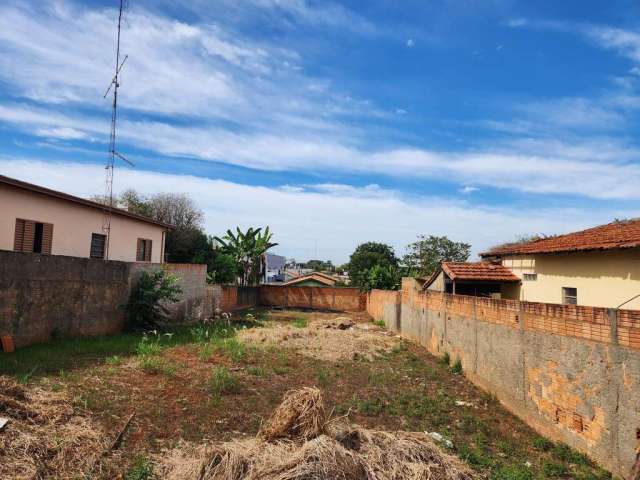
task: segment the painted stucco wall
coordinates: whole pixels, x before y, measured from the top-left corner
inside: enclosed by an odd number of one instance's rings
[[[578,305],[614,308],[633,297],[640,294],[640,248],[620,251],[575,253],[567,254],[505,257],[501,263],[522,279],[524,273],[535,273],[539,276],[536,281],[523,280],[520,289],[516,288],[508,293],[509,298],[524,300],[531,302],[562,303],[562,287],[572,287],[578,289]],[[623,306],[629,309],[640,309],[640,297]]]
[[[466,376],[480,387],[496,395],[503,404],[543,435],[566,443],[583,452],[617,475],[628,477],[640,450],[640,311],[554,305],[506,300],[497,300],[419,291],[410,283],[404,283],[401,292],[372,291],[368,298],[368,312],[377,319],[383,319],[389,328],[423,345],[436,356],[448,352],[453,359],[460,359]]]
[[[28,191],[4,184],[0,185],[0,250],[14,250],[15,221],[19,218],[53,224],[52,254],[88,258],[90,253],[90,247],[92,233],[102,234],[103,214],[101,210]],[[163,258],[163,227],[118,215],[113,215],[111,225],[110,260],[132,262],[136,261],[137,238],[152,239],[152,263],[161,263]]]

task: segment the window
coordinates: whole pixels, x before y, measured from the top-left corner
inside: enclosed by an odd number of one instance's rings
[[[137,246],[136,261],[144,261],[151,262],[152,244],[152,240],[148,239],[141,239],[139,238],[137,242]]]
[[[528,281],[537,281],[537,274],[535,273],[524,273],[523,276],[523,280]]]
[[[577,290],[576,288],[568,287],[564,287],[562,288],[563,298],[563,303],[566,304],[576,305],[577,303]]]
[[[38,222],[32,220],[16,219],[14,241],[14,250],[22,252],[30,252],[46,254],[51,254],[52,246],[53,224]]]
[[[104,259],[105,257],[106,235],[94,233],[92,233],[90,249],[90,258],[100,259]]]

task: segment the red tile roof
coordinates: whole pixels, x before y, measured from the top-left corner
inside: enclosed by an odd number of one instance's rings
[[[337,283],[336,279],[328,275],[319,272],[315,272],[305,275],[299,276],[293,279],[283,283],[282,286],[288,286],[311,280],[314,280],[318,282],[327,286],[333,286]]]
[[[519,282],[520,278],[515,275],[507,268],[499,264],[494,264],[487,262],[477,262],[473,263],[463,262],[442,262],[442,269],[450,279],[458,281],[481,281],[504,282]]]
[[[481,254],[482,257],[495,256],[554,253],[622,249],[640,247],[640,219],[626,221],[619,221],[577,232],[553,237],[540,239],[525,243],[502,246]]]

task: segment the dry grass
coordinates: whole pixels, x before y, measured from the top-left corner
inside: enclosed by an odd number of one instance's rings
[[[7,377],[0,377],[0,415],[8,417],[10,421],[0,434],[0,478],[23,479],[34,479],[51,478],[62,479],[81,478],[89,470],[104,447],[102,433],[85,417],[77,413],[67,397],[62,393],[50,392],[35,388],[26,390]]]
[[[307,387],[297,390],[292,390],[286,393],[282,402],[276,409],[261,430],[260,435],[264,440],[271,441],[283,438],[308,440],[317,437],[324,432],[327,417],[320,389]]]
[[[288,392],[259,435],[255,438],[216,444],[210,447],[182,446],[159,458],[161,478],[172,480],[318,480],[330,479],[345,480],[471,480],[480,477],[461,464],[459,460],[445,453],[423,433],[399,432],[393,433],[366,429],[341,422],[328,423],[320,392],[313,387]]]
[[[359,358],[371,359],[381,352],[389,352],[399,343],[399,339],[392,335],[387,334],[369,322],[356,322],[349,328],[343,330],[342,327],[351,323],[351,318],[337,315],[327,319],[327,314],[319,315],[310,314],[307,328],[296,328],[285,314],[279,316],[272,313],[271,318],[287,321],[290,323],[279,322],[271,324],[265,328],[246,330],[240,333],[239,338],[244,341],[260,345],[276,345],[280,348],[286,348],[295,350],[302,355],[325,361],[350,361]]]

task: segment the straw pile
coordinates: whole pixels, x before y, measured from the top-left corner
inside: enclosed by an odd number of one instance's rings
[[[0,376],[0,417],[8,418],[9,422],[0,433],[0,478],[23,479],[55,478],[60,479],[81,478],[94,462],[97,454],[103,449],[101,442],[102,435],[87,419],[75,413],[72,406],[64,394],[44,391],[40,389],[25,389],[7,377]]]
[[[356,426],[329,420],[323,406],[320,391],[314,388],[304,388],[289,392],[256,438],[227,442],[208,447],[183,445],[159,459],[161,477],[170,480],[368,480],[472,480],[480,477],[461,464],[458,459],[440,450],[426,434],[411,432],[389,432],[369,430]],[[300,416],[294,418],[293,412]]]

